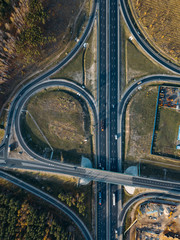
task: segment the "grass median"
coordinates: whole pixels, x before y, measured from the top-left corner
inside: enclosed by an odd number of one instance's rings
[[[159,113],[160,117],[157,133],[157,138],[155,142],[155,152],[160,154],[167,155],[171,155],[175,157],[177,156],[180,157],[180,153],[179,150],[176,150],[177,140],[180,122],[180,113],[175,110],[176,109],[166,108],[161,108]]]

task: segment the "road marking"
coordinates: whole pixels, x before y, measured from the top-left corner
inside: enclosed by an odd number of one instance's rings
[[[48,166],[40,165],[27,163],[22,163],[23,166],[27,166],[31,167],[35,168],[33,167],[38,168],[36,167],[45,168],[49,168],[47,169],[51,168]]]

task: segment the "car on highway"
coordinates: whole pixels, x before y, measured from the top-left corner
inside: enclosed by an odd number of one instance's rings
[[[99,193],[99,205],[103,204],[102,203],[102,196],[100,191]]]
[[[113,192],[113,206],[117,205],[116,204],[115,192],[114,194]]]
[[[101,119],[101,131],[104,131],[105,129],[106,122],[104,118],[102,121]]]

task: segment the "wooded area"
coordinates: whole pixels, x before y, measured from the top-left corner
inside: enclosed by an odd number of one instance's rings
[[[56,61],[59,61],[66,56],[66,52],[69,52],[75,44],[74,38],[79,36],[84,29],[82,26],[86,26],[91,7],[91,0],[28,0],[0,0],[0,109],[12,92],[16,88],[18,84],[24,81],[28,81],[31,77],[48,68]]]
[[[22,58],[24,65],[34,62],[36,57],[40,54],[40,49],[48,43],[57,40],[52,36],[45,36],[44,31],[43,25],[45,24],[47,19],[47,15],[40,0],[21,0],[16,3],[16,1],[0,0],[0,50],[0,73],[1,71],[0,79],[0,83],[8,80],[12,72],[17,66],[18,64],[15,67],[13,60],[15,58],[18,56]]]
[[[33,239],[53,240],[57,239],[61,240],[72,239],[82,239],[80,235],[75,232],[75,228],[69,219],[63,214],[59,212],[59,216],[53,212],[51,212],[42,200],[40,205],[37,200],[36,202],[33,196],[32,200],[30,194],[25,194],[24,191],[17,188],[11,189],[6,189],[0,185],[0,192],[1,190],[0,199],[0,221],[1,225],[0,230],[0,239],[12,240],[15,239]]]

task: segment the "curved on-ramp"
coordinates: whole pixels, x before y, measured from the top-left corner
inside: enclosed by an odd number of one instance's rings
[[[96,103],[94,99],[87,91],[77,84],[66,80],[57,79],[53,79],[51,80],[42,82],[28,89],[21,97],[21,98],[17,104],[16,103],[15,116],[14,121],[16,134],[19,142],[23,149],[32,157],[38,160],[43,161],[47,161],[48,159],[42,157],[34,152],[28,147],[23,138],[21,133],[20,124],[20,117],[24,106],[30,97],[41,90],[50,87],[64,87],[68,89],[72,90],[78,93],[86,102],[91,109],[93,114],[94,120],[94,126],[96,134],[95,143],[96,148],[96,153],[97,151],[98,144],[96,144],[98,140],[98,116],[97,112]]]
[[[88,240],[92,240],[91,234],[85,225],[82,221],[75,213],[62,203],[53,197],[48,194],[25,182],[15,177],[0,170],[0,177],[5,179],[14,184],[28,191],[44,200],[52,205],[62,211],[71,218],[71,219],[77,226],[80,230],[84,237]]]

